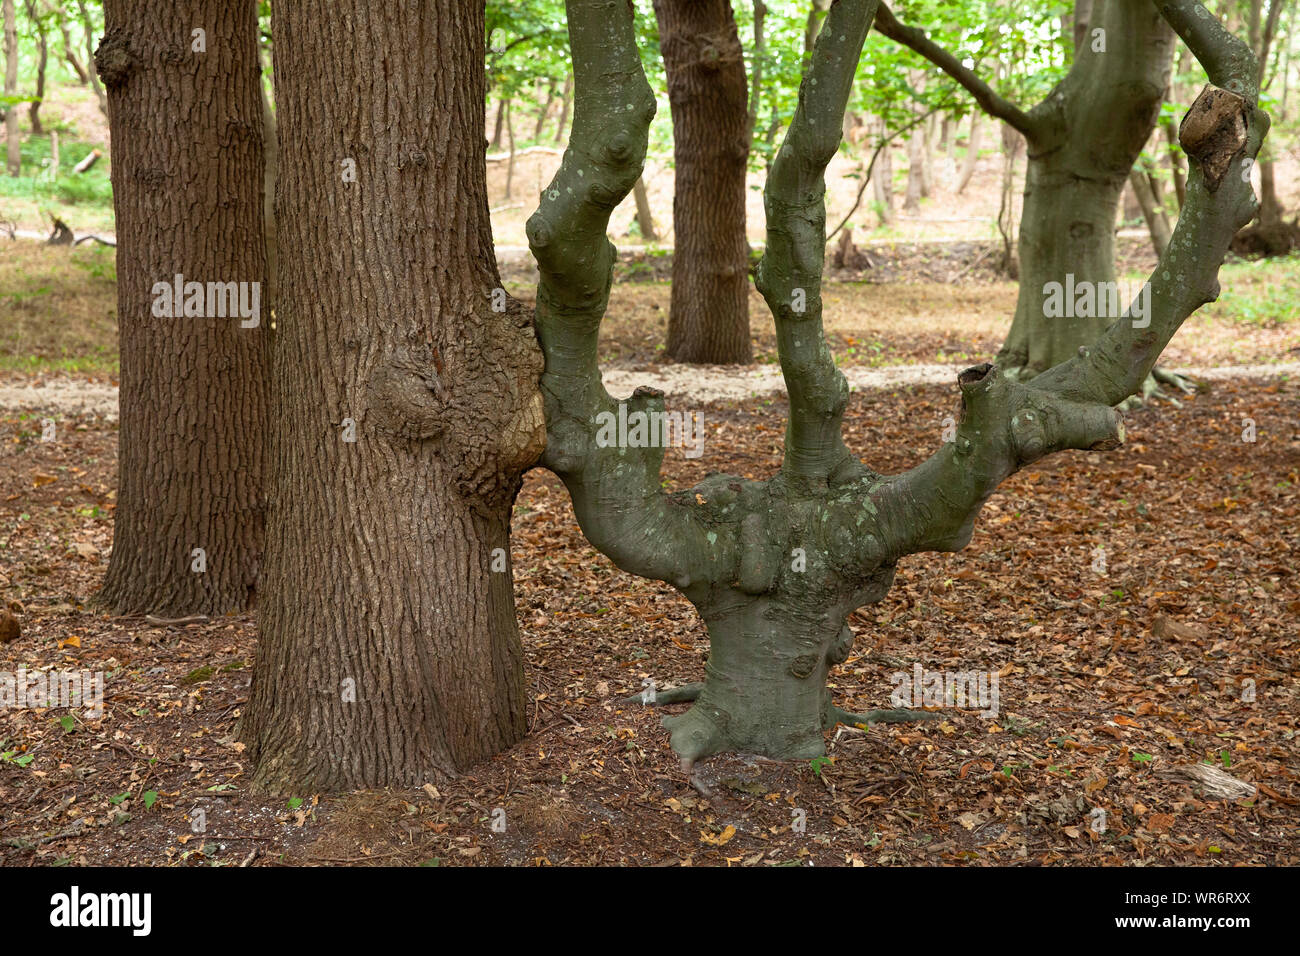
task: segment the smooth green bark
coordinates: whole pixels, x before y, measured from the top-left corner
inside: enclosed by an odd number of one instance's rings
[[[1114,232],[1120,197],[1127,177],[1154,128],[1170,74],[1175,35],[1153,4],[1138,0],[1097,0],[1090,11],[1069,73],[1042,101],[1026,112],[998,95],[955,57],[928,39],[921,30],[899,23],[883,5],[875,23],[878,31],[921,54],[961,83],[985,112],[1006,122],[1025,136],[1028,149],[1024,202],[1017,241],[1019,281],[1016,313],[997,361],[1000,370],[1026,380],[1071,357],[1079,347],[1092,343],[1119,314],[1117,309],[1103,316],[1085,308],[1058,315],[1045,305],[1052,282],[1106,289],[1116,282]]]
[[[574,131],[564,161],[527,228],[541,274],[536,321],[547,364],[542,380],[549,437],[543,463],[564,480],[587,539],[625,571],[673,584],[695,605],[708,627],[712,649],[703,684],[675,691],[671,699],[695,701],[686,713],[664,720],[684,764],[723,750],[751,751],[779,758],[816,756],[824,751],[824,729],[861,718],[836,709],[825,686],[829,669],[847,658],[853,639],[847,615],[887,594],[899,558],[920,551],[954,551],[968,544],[981,506],[1009,474],[1057,450],[1115,448],[1125,437],[1116,405],[1141,384],[1183,319],[1217,292],[1216,273],[1231,235],[1254,213],[1254,198],[1240,164],[1256,155],[1268,124],[1249,90],[1237,95],[1242,66],[1236,40],[1198,19],[1193,1],[1167,4],[1165,14],[1225,90],[1209,89],[1189,112],[1182,131],[1192,168],[1186,205],[1167,254],[1153,278],[1150,322],[1119,318],[1087,349],[1025,384],[985,364],[960,374],[961,413],[955,437],[916,469],[883,477],[856,458],[843,442],[841,424],[850,393],[824,341],[820,292],[825,240],[824,172],[840,141],[840,122],[876,0],[840,0],[831,7],[801,88],[799,107],[765,186],[769,238],[756,280],[773,313],[790,406],[782,470],[765,482],[715,474],[684,493],[664,494],[659,483],[662,448],[600,447],[596,439],[599,412],[663,410],[662,393],[644,388],[622,403],[605,392],[596,359],[598,328],[609,299],[614,251],[605,234],[610,213],[640,176],[654,101],[641,69],[627,0],[567,0],[576,79]],[[918,715],[886,710],[860,719],[901,720]]]

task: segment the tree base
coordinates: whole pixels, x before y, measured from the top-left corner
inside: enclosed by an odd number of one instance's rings
[[[663,718],[662,725],[672,733],[672,747],[681,759],[683,770],[689,775],[696,761],[725,749],[735,749],[726,735],[725,726],[696,706],[682,714]],[[875,723],[901,723],[941,719],[941,713],[902,708],[874,710],[860,714],[846,711],[828,704],[821,722],[820,731],[829,730],[840,724],[863,728]],[[652,700],[647,691],[621,699],[620,704],[642,703],[646,707],[698,701],[705,687],[706,683],[693,683],[655,693]],[[824,754],[824,744],[814,753],[788,753],[783,749],[778,755],[759,751],[762,756],[778,759],[814,757]]]
[[[1166,401],[1177,408],[1182,408],[1182,402],[1161,390],[1160,385],[1167,385],[1187,396],[1208,389],[1204,384],[1159,367],[1155,367],[1143,383],[1141,394],[1131,396],[1118,406],[1121,411],[1130,411],[1148,404],[1158,399]]]
[[[1258,223],[1243,230],[1235,236],[1230,246],[1231,250],[1238,255],[1246,257],[1261,257],[1266,258],[1286,256],[1296,249],[1300,249],[1300,224],[1295,222],[1278,221],[1267,225]]]

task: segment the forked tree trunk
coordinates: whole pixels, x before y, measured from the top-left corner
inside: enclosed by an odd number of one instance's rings
[[[259,567],[264,512],[263,451],[267,424],[265,348],[269,317],[252,307],[264,281],[265,259],[262,219],[263,133],[256,41],[256,4],[214,0],[180,0],[169,18],[134,0],[106,0],[106,33],[95,55],[95,68],[108,90],[113,148],[112,180],[117,238],[118,314],[121,358],[118,502],[112,551],[101,600],[118,613],[147,612],[170,616],[243,610],[251,605]],[[204,24],[207,52],[192,50],[188,30],[180,40],[174,24]],[[209,283],[237,283],[234,299],[207,291]],[[177,274],[186,285],[186,303],[168,302]],[[188,283],[202,283],[197,298]]]
[[[58,10],[58,24],[62,38],[64,57],[75,73],[80,85],[87,85],[90,80],[89,72],[78,56],[71,38],[66,16],[61,6]]]
[[[747,73],[730,0],[655,0],[672,114],[676,176],[673,215],[674,251],[666,356],[672,360],[691,363],[748,363],[752,357],[748,310],[749,279],[746,228],[746,175],[750,137]]]
[[[488,215],[484,131],[484,7],[480,1],[377,5],[367,0],[282,0],[276,5],[275,90],[279,138],[277,340],[271,377],[275,416],[265,570],[259,598],[259,647],[250,697],[239,732],[256,764],[254,787],[279,792],[409,785],[452,775],[518,741],[526,728],[522,650],[516,625],[509,554],[510,515],[523,471],[539,456],[544,440],[539,353],[528,310],[506,298],[498,277]],[[321,143],[341,144],[342,155],[323,155]],[[357,116],[365,117],[365,141],[357,141]],[[347,96],[321,96],[321,89],[347,90]],[[356,24],[341,44],[340,23]]]
[[[659,474],[664,448],[600,439],[598,418],[663,413],[663,393],[644,387],[622,402],[603,389],[596,355],[615,257],[605,237],[610,211],[632,188],[643,164],[654,100],[634,46],[631,7],[600,0],[567,0],[579,106],[570,151],[527,228],[540,273],[537,319],[547,362],[544,380],[550,431],[544,463],[564,480],[586,537],[624,571],[671,583],[693,603],[707,624],[711,648],[703,681],[661,695],[656,702],[695,701],[691,710],[663,721],[685,768],[718,751],[741,750],[778,758],[812,758],[824,752],[824,732],[839,723],[915,719],[926,714],[899,710],[850,715],[834,706],[825,680],[830,667],[846,659],[854,639],[846,617],[857,607],[883,598],[902,555],[965,548],[983,504],[1006,477],[1057,450],[1114,448],[1125,439],[1116,405],[1139,387],[1184,319],[1217,293],[1217,273],[1232,234],[1253,210],[1248,184],[1222,172],[1257,153],[1268,122],[1250,98],[1226,90],[1246,89],[1252,56],[1193,0],[1162,0],[1163,7],[1215,81],[1189,112],[1181,141],[1194,162],[1178,253],[1165,256],[1151,277],[1151,309],[1146,326],[1116,321],[1085,353],[1023,385],[982,364],[959,374],[960,414],[954,436],[921,465],[899,475],[881,476],[851,454],[841,432],[850,390],[825,344],[821,294],[825,227],[825,171],[839,144],[841,120],[877,0],[839,0],[832,7],[800,89],[800,104],[765,188],[768,240],[755,280],[773,314],[779,357],[790,401],[780,473],[765,481],[714,474],[684,492],[665,493]]]
[[[903,26],[882,8],[876,17],[876,29],[922,54],[963,83],[983,109],[1020,131],[1029,141],[1027,174],[1018,243],[1019,290],[1016,315],[996,362],[1007,373],[1029,378],[1066,359],[1095,339],[1118,315],[1099,316],[1071,307],[1073,315],[1057,316],[1043,306],[1059,282],[1099,289],[1115,282],[1113,227],[1119,198],[1129,172],[1153,130],[1170,72],[1174,36],[1154,3],[1109,1],[1076,8],[1080,17],[1090,14],[1070,71],[1039,108],[1027,113],[1003,99],[950,53],[939,48],[919,29]]]

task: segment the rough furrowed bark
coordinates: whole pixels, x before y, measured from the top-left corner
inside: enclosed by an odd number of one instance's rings
[[[509,532],[513,502],[525,471],[538,460],[544,443],[541,361],[528,309],[506,297],[495,264],[487,200],[483,120],[485,34],[483,3],[372,4],[366,0],[284,0],[276,3],[275,78],[280,158],[276,209],[280,262],[272,384],[277,420],[272,436],[266,555],[258,596],[259,640],[254,678],[238,732],[256,766],[252,787],[279,793],[414,785],[456,774],[517,742],[526,732],[524,669],[513,598]]]
[[[117,1],[105,4],[106,28],[93,62],[108,92],[114,143],[112,176],[116,227],[121,364],[119,494],[111,558],[99,601],[115,613],[150,613],[168,617],[241,611],[251,606],[262,557],[264,508],[264,437],[268,429],[267,360],[269,305],[262,297],[266,269],[261,204],[264,146],[256,55],[256,12],[251,5],[192,0],[170,6],[165,17],[141,4]],[[160,300],[158,283],[165,290],[183,282],[185,301]],[[196,50],[190,25],[203,25],[205,42]],[[222,287],[240,298],[213,296]]]
[[[747,79],[743,53],[730,0],[654,0],[672,114],[676,174],[673,207],[675,246],[672,270],[671,301],[665,352],[667,359],[688,363],[749,363],[752,358],[749,323],[748,249],[746,239],[746,175],[751,135]]]
[[[1182,132],[1194,168],[1184,214],[1158,275],[1151,324],[1117,319],[1094,348],[1025,384],[985,363],[959,375],[960,413],[955,438],[915,469],[887,478],[858,461],[840,437],[849,390],[824,341],[820,289],[825,240],[823,173],[842,135],[840,122],[861,47],[876,7],[874,0],[841,0],[832,6],[801,88],[799,106],[769,176],[765,197],[770,235],[756,279],[775,317],[781,365],[791,400],[782,470],[766,482],[713,474],[687,492],[665,495],[658,486],[663,447],[604,447],[595,438],[600,413],[662,409],[662,395],[643,388],[622,404],[605,393],[596,362],[596,336],[609,295],[613,250],[604,233],[610,210],[628,193],[640,172],[652,103],[635,53],[630,12],[621,0],[568,0],[578,110],[571,145],[528,230],[542,276],[536,321],[548,364],[544,375],[549,443],[543,462],[564,480],[587,538],[626,571],[672,583],[695,605],[709,629],[711,649],[703,683],[673,689],[653,703],[694,701],[689,711],[664,720],[683,765],[723,750],[751,751],[777,758],[807,758],[824,753],[824,732],[838,722],[901,721],[926,716],[903,708],[852,715],[833,705],[825,680],[830,669],[847,658],[854,638],[847,615],[887,594],[899,558],[916,552],[957,550],[969,543],[979,509],[1007,476],[1044,456],[1064,449],[1109,449],[1124,442],[1124,425],[1114,406],[1141,383],[1182,320],[1208,297],[1227,241],[1253,211],[1253,198],[1237,171],[1241,159],[1254,156],[1268,122],[1245,97],[1211,89],[1190,111]],[[1167,15],[1209,67],[1225,41],[1198,21],[1187,27],[1181,3]]]

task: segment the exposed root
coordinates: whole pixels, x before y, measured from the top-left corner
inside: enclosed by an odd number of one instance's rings
[[[704,682],[683,685],[679,687],[656,691],[652,700],[649,695],[649,689],[619,700],[618,705],[625,705],[639,703],[645,706],[654,706],[686,702],[693,702],[697,700],[704,687]]]
[[[727,748],[728,742],[722,729],[697,706],[680,715],[665,717],[662,722],[663,726],[670,731],[670,743],[672,750],[680,756],[684,770],[701,758],[707,757]]]
[[[1152,371],[1152,377],[1159,383],[1172,386],[1189,395],[1208,390],[1207,386],[1202,383],[1157,366]]]
[[[859,727],[875,723],[903,723],[921,720],[936,720],[942,717],[942,713],[907,709],[873,710],[859,715],[832,706],[830,713],[831,727],[839,723]]]
[[[1182,403],[1176,398],[1167,394],[1159,388],[1160,384],[1167,384],[1175,387],[1185,394],[1193,394],[1201,388],[1196,382],[1160,368],[1155,368],[1143,382],[1141,393],[1131,396],[1118,405],[1119,411],[1128,412],[1145,406],[1157,399],[1167,401],[1176,408],[1183,408]]]

